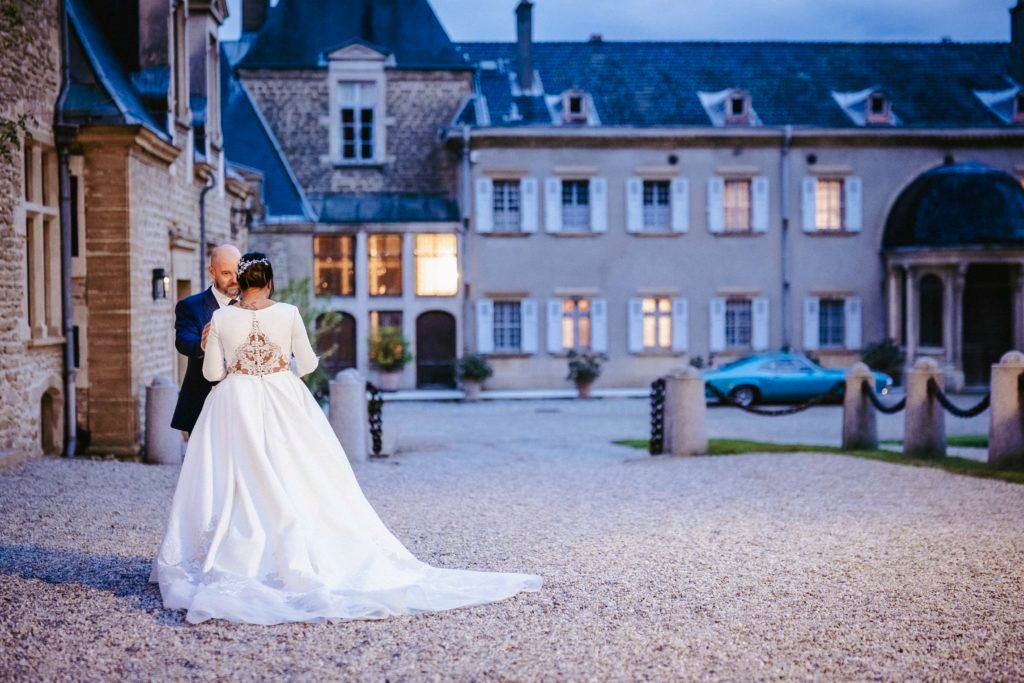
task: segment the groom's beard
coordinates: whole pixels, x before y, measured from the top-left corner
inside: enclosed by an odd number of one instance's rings
[[[213,283],[213,287],[219,292],[225,296],[233,299],[238,297],[240,293],[240,286],[236,285],[232,291],[223,289],[219,287],[216,283]]]

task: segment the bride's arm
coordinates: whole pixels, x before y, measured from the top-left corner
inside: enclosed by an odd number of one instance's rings
[[[218,330],[219,315],[217,310],[212,318],[203,361],[203,375],[209,382],[216,382],[225,378],[226,372],[223,350]]]
[[[301,377],[310,373],[318,366],[319,361],[312,348],[307,331],[297,308],[295,308],[292,329],[292,351],[295,357],[297,374]]]

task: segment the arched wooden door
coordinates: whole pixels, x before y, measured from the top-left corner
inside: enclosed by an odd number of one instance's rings
[[[451,388],[456,386],[455,370],[456,356],[456,324],[454,316],[442,311],[429,311],[420,315],[416,322],[416,353],[417,387],[421,388],[438,387]]]
[[[315,351],[321,360],[323,368],[329,379],[333,379],[337,373],[345,369],[356,367],[356,321],[352,315],[342,312],[337,314],[336,321],[330,324],[317,335]],[[319,315],[316,321],[316,326],[318,330],[322,329],[329,319],[330,312]]]

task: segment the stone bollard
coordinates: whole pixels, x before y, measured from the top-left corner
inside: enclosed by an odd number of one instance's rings
[[[338,373],[335,379],[330,382],[329,420],[350,462],[366,461],[369,457],[368,436],[368,420],[366,386],[366,381],[357,370],[350,368]]]
[[[1018,466],[1024,464],[1024,414],[1018,382],[1020,376],[1024,371],[1024,354],[1019,351],[1009,351],[1003,355],[998,364],[992,365],[991,380],[991,407],[988,454],[988,462],[1001,467],[1008,466]]]
[[[707,411],[703,376],[701,372],[692,366],[672,369],[666,377],[665,432],[667,439],[665,452],[674,455],[699,455],[708,453],[708,442],[706,422]]]
[[[843,409],[842,446],[843,450],[873,450],[878,449],[877,413],[869,398],[863,393],[862,386],[866,380],[874,391],[876,380],[870,369],[865,363],[859,362],[846,373]]]
[[[927,386],[929,379],[935,379],[940,388],[944,388],[944,374],[939,368],[935,360],[930,358],[922,358],[917,360],[911,370],[907,371],[906,386],[906,408],[903,453],[908,456],[921,457],[945,456],[946,450],[945,427],[945,417],[944,410],[937,400],[928,395]]]
[[[177,385],[167,375],[157,375],[146,389],[146,421],[145,438],[146,462],[156,464],[169,464],[180,465],[182,461],[183,442],[181,432],[171,427],[171,423],[179,392]]]

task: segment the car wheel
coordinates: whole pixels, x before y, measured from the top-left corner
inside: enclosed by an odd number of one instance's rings
[[[746,407],[753,405],[757,399],[757,393],[756,389],[750,386],[740,386],[733,389],[729,395],[731,399],[741,406]]]

